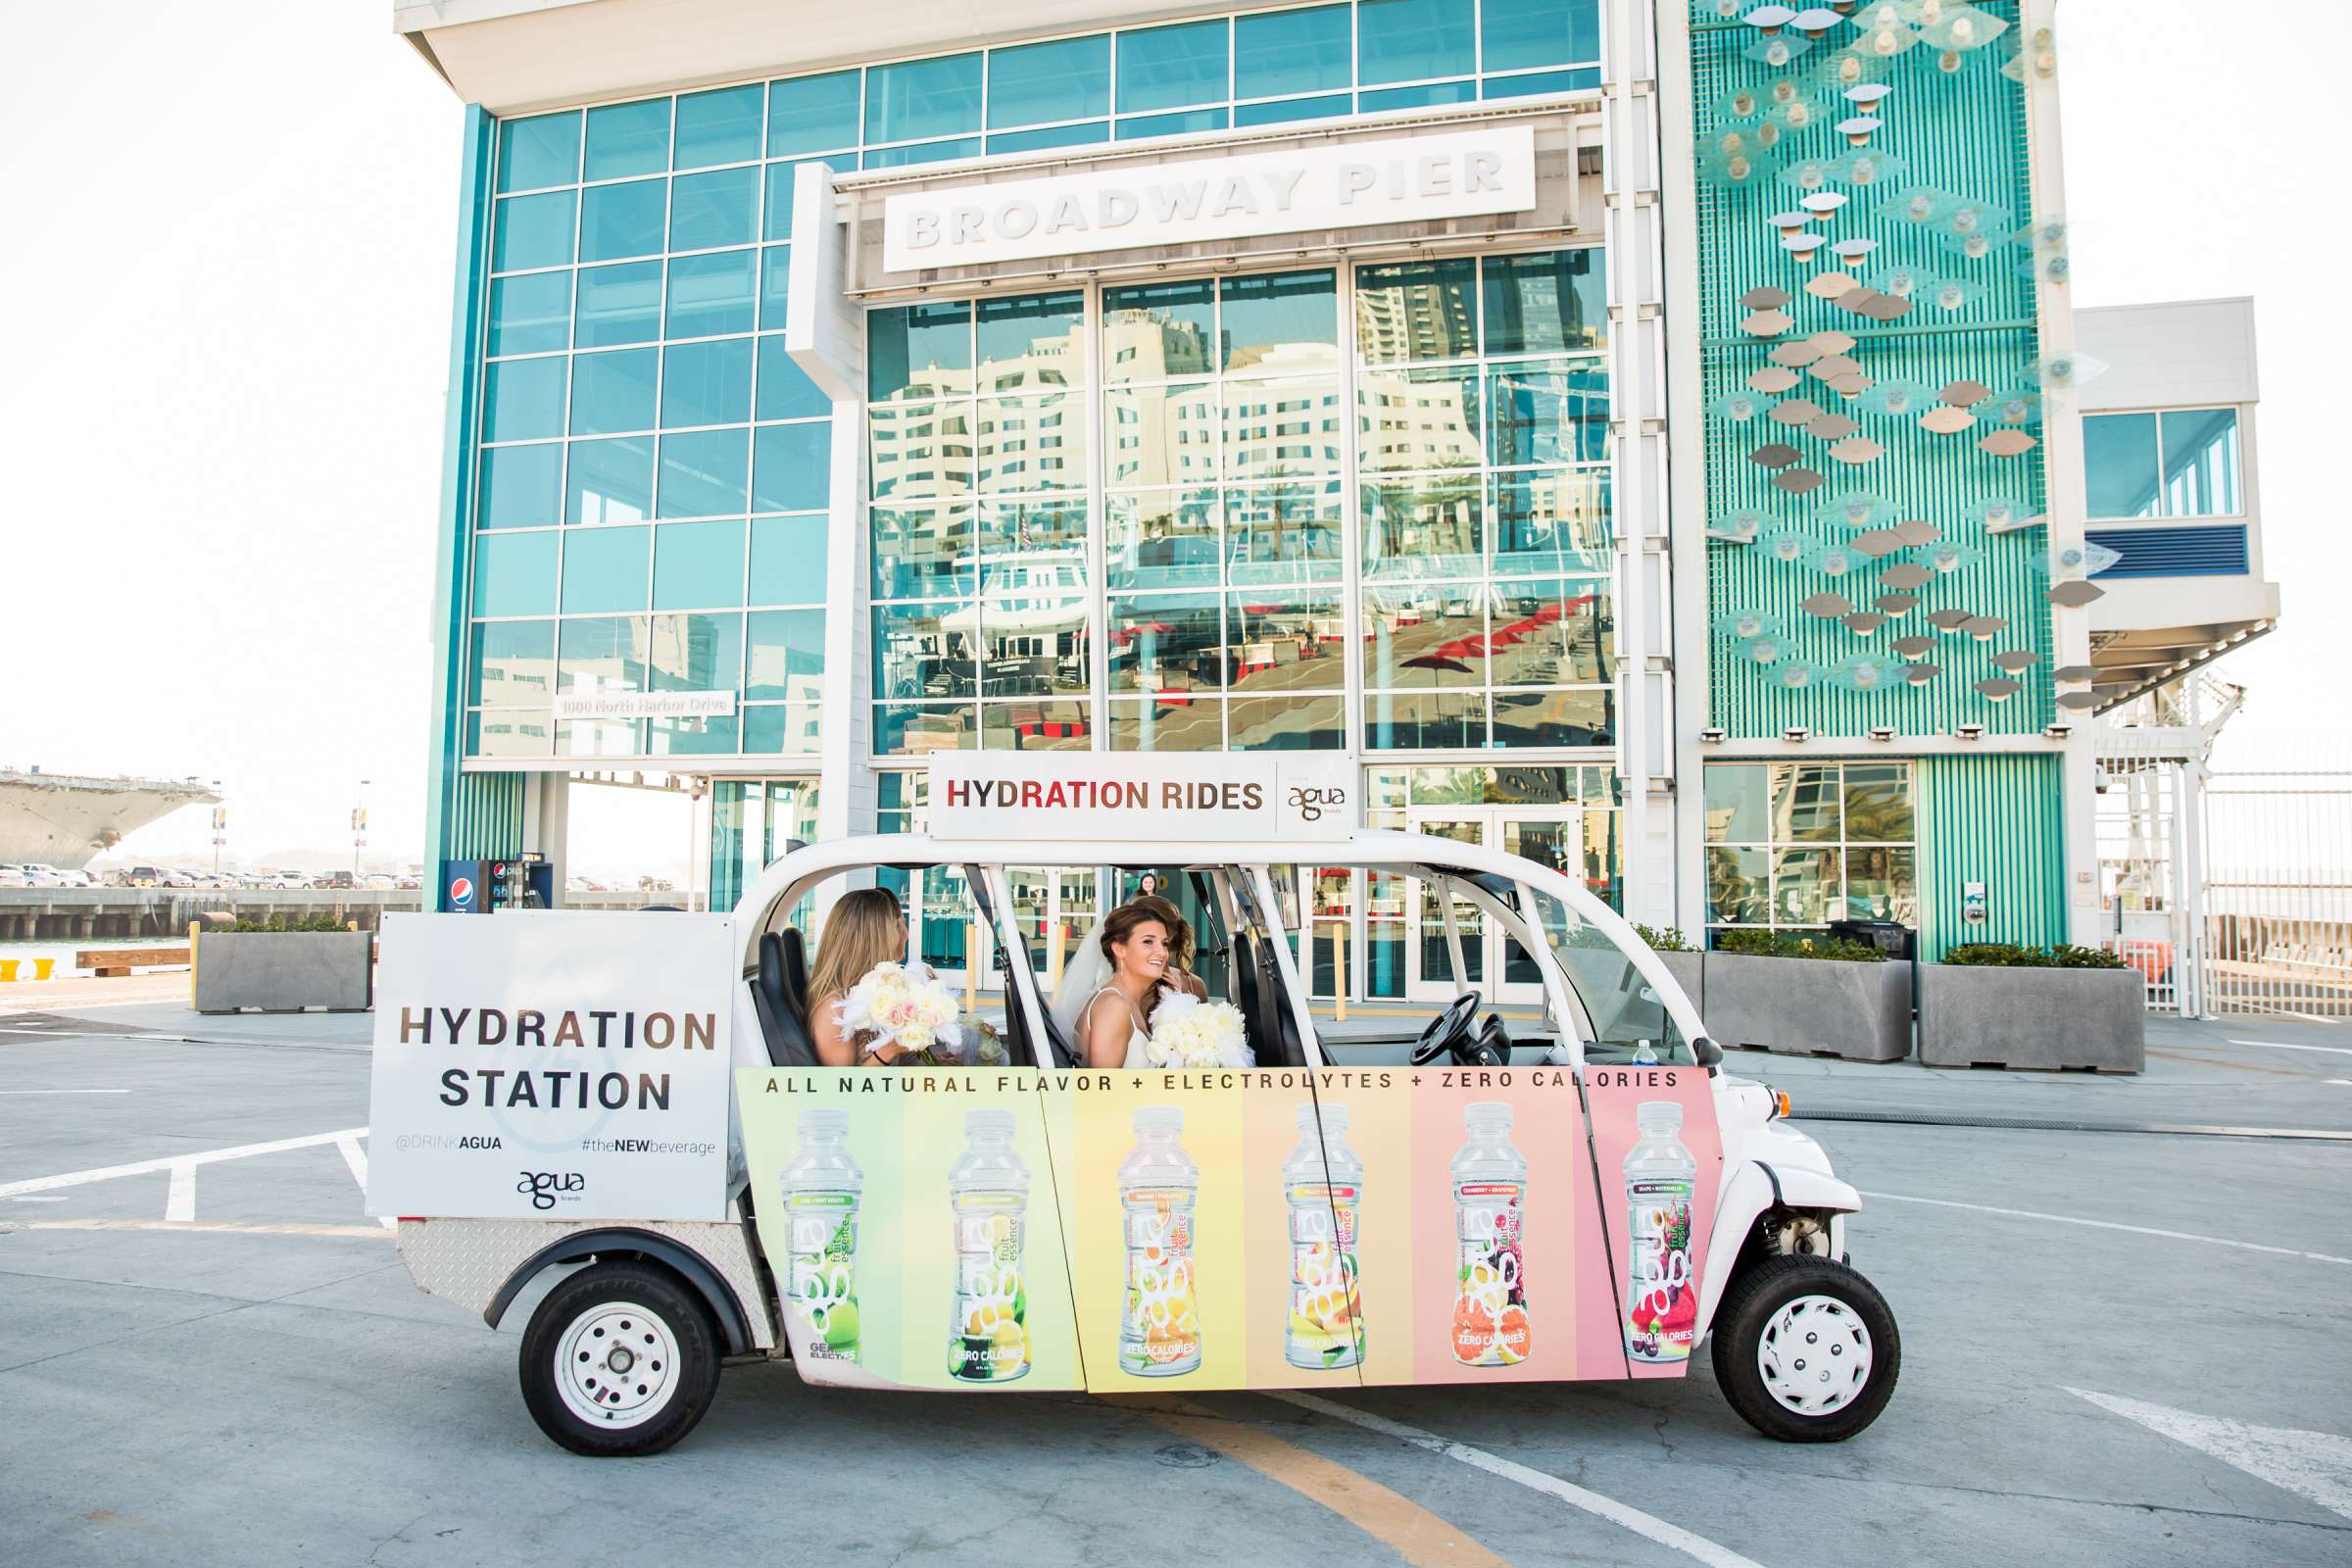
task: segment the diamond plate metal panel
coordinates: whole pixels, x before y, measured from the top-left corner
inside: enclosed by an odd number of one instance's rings
[[[569,1235],[614,1227],[612,1222],[568,1223],[531,1220],[404,1219],[399,1222],[396,1246],[418,1289],[480,1314],[514,1273],[537,1252]],[[777,1352],[776,1327],[761,1286],[751,1223],[747,1222],[629,1222],[626,1227],[671,1240],[699,1254],[734,1292],[759,1349]]]

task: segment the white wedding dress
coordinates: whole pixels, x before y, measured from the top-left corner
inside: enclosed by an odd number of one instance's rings
[[[1101,1004],[1127,1009],[1131,1022],[1131,1031],[1121,1068],[1140,1068],[1152,1065],[1149,1056],[1149,1029],[1124,997],[1110,982],[1111,968],[1102,950],[1100,936],[1106,917],[1099,918],[1090,926],[1062,975],[1049,1010],[1072,1047],[1084,1055],[1084,1027],[1091,1007],[1107,993],[1109,1000]]]

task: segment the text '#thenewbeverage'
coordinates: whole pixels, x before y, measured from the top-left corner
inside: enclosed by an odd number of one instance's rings
[[[798,1116],[801,1151],[782,1172],[780,1182],[788,1231],[789,1294],[805,1317],[816,1342],[808,1348],[812,1359],[858,1360],[859,1325],[856,1282],[857,1220],[863,1175],[845,1148],[850,1123],[846,1110],[810,1108]]]
[[[1451,1350],[1460,1364],[1482,1367],[1514,1365],[1526,1359],[1532,1346],[1522,1251],[1528,1162],[1511,1141],[1512,1109],[1507,1102],[1478,1102],[1464,1107],[1465,1141],[1450,1166],[1455,1208],[1457,1248],[1455,1303],[1451,1326]]]
[[[1636,1109],[1641,1138],[1629,1152],[1624,1164],[1631,1240],[1626,1319],[1628,1352],[1633,1360],[1654,1364],[1688,1360],[1694,1341],[1696,1295],[1690,1262],[1691,1207],[1697,1162],[1678,1138],[1683,1119],[1682,1107],[1673,1102],[1643,1102]]]
[[[1295,1113],[1300,1140],[1282,1169],[1289,1210],[1292,1262],[1291,1304],[1284,1345],[1286,1361],[1301,1368],[1342,1368],[1361,1363],[1365,1350],[1356,1252],[1364,1166],[1344,1139],[1349,1117],[1346,1105],[1326,1104],[1321,1110],[1319,1135],[1316,1105],[1301,1102]]]
[[[1132,1113],[1137,1145],[1118,1169],[1126,1246],[1126,1289],[1119,1343],[1119,1367],[1127,1374],[1150,1377],[1181,1375],[1199,1368],[1202,1359],[1194,1266],[1194,1215],[1200,1169],[1179,1144],[1184,1112],[1172,1106],[1144,1106]]]
[[[964,1114],[967,1149],[949,1175],[956,1263],[956,1297],[948,1342],[948,1370],[956,1380],[977,1383],[1008,1382],[1027,1373],[1032,1362],[1023,1263],[1029,1170],[1010,1145],[1015,1123],[1010,1109],[984,1108]]]

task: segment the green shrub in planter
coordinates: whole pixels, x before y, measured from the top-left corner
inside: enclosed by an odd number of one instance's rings
[[[1678,927],[1655,928],[1636,922],[1634,930],[1653,952],[1685,953],[1693,951]]]
[[[2038,968],[2120,969],[2127,966],[2120,956],[2106,950],[2072,945],[2031,946],[2009,943],[1960,945],[1948,951],[1940,961],[1950,965]]]
[[[1800,937],[1790,933],[1751,930],[1730,930],[1720,933],[1715,944],[1716,952],[1746,956],[1778,957],[1874,963],[1886,961],[1886,955],[1875,947],[1843,939],[1821,936]]]

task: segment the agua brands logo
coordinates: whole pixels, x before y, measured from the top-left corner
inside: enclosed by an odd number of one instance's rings
[[[1294,786],[1289,795],[1289,805],[1299,813],[1306,822],[1320,821],[1327,810],[1335,812],[1343,810],[1347,803],[1346,789],[1338,786],[1321,787]]]
[[[522,1171],[516,1191],[529,1197],[533,1207],[542,1210],[552,1209],[560,1201],[577,1201],[587,1186],[585,1175],[575,1172],[540,1172]]]

